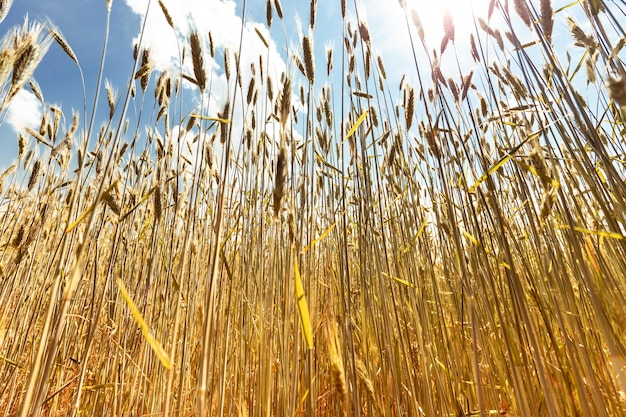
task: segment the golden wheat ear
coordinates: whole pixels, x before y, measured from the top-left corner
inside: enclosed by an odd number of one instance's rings
[[[49,48],[52,41],[52,37],[44,31],[44,26],[37,21],[29,25],[28,16],[24,20],[24,25],[20,28],[15,28],[9,36],[13,44],[11,76],[8,89],[0,107],[0,111],[7,107],[9,103],[25,85],[31,77],[34,71]],[[3,45],[5,41],[3,38]]]
[[[5,19],[8,14],[13,2],[13,0],[0,0],[0,23]]]

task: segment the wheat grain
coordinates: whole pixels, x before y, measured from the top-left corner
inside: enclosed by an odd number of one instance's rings
[[[412,8],[411,12],[412,20],[414,25],[418,32],[418,36],[419,36],[422,42],[425,42],[425,32],[419,16],[416,10]]]
[[[38,84],[35,80],[30,80],[28,84],[31,90],[37,99],[43,104],[44,100],[42,92]],[[2,59],[1,56],[0,59]]]
[[[443,18],[444,36],[441,45],[440,50],[441,54],[443,54],[449,42],[454,42],[455,38],[455,31],[454,22],[450,10],[446,8]]]
[[[475,38],[473,33],[469,36],[470,42],[470,49],[471,55],[473,59],[475,62],[479,62],[480,58],[476,44]]]
[[[606,86],[609,92],[609,97],[621,106],[626,106],[626,75],[623,75],[618,78],[609,77],[609,78],[606,82]]]
[[[310,84],[314,84],[315,75],[315,71],[313,49],[313,42],[310,36],[304,36],[302,43],[303,48],[304,60],[305,74]]]
[[[13,0],[0,0],[0,24],[5,19],[8,14],[13,2]]]
[[[415,111],[415,96],[413,88],[408,88],[408,100],[406,103],[405,114],[405,118],[406,130],[409,131],[412,125]]]
[[[162,0],[159,0],[159,5],[164,17],[165,18],[168,25],[173,29],[175,29],[173,21],[171,16],[168,10]]]
[[[553,15],[552,0],[540,0],[541,25],[545,38],[548,43],[551,43],[552,39],[552,35],[554,23]]]
[[[12,63],[12,76],[8,90],[4,101],[0,107],[0,110],[8,104],[22,88],[32,75],[35,69],[47,51],[50,45],[52,40],[51,36],[43,34],[43,27],[40,23],[36,22],[29,26],[27,18],[21,30],[15,30],[14,37],[15,41],[14,52]]]
[[[361,39],[364,41],[367,46],[369,46],[371,40],[369,30],[367,26],[364,22],[359,22],[358,28]]]
[[[377,61],[380,74],[383,79],[386,79],[387,77],[385,68],[383,62],[382,58],[380,55],[377,57]]]
[[[161,188],[159,184],[155,186],[153,194],[153,198],[154,212],[155,221],[157,222],[161,219],[162,213],[162,201]]]
[[[231,76],[230,67],[230,52],[228,48],[224,48],[224,69],[227,81],[228,80],[230,80],[230,74]]]
[[[39,179],[41,172],[41,161],[39,160],[35,160],[31,172],[28,182],[27,187],[28,191],[31,191],[37,183]]]
[[[202,49],[197,31],[193,30],[190,35],[190,46],[191,50],[194,75],[201,93],[203,93],[206,87],[206,74],[204,66],[203,52]]]
[[[575,41],[575,45],[585,48],[591,53],[596,52],[594,51],[599,48],[598,43],[595,38],[591,35],[587,35],[574,20],[570,16],[567,19],[568,26],[570,27],[570,31]]]
[[[280,0],[273,0],[274,2],[274,7],[278,16],[280,20],[283,20],[283,11],[282,6],[280,2]]]
[[[310,28],[311,30],[314,29],[315,25],[315,20],[317,4],[317,0],[310,0]]]
[[[587,79],[587,84],[595,83],[597,79],[595,67],[597,60],[599,56],[599,51],[597,50],[592,54],[588,55],[587,59],[585,60],[585,64]]]
[[[273,196],[274,218],[277,219],[282,207],[282,203],[286,190],[287,164],[287,152],[284,143],[281,143],[277,159],[275,171],[274,186]],[[283,138],[280,142],[284,142]]]
[[[327,76],[330,77],[333,67],[333,50],[330,46],[326,50],[326,55],[327,67],[326,65],[327,72]]]
[[[255,78],[251,76],[247,90],[246,103],[249,105],[251,103],[253,96],[255,92]]]
[[[515,10],[518,15],[521,19],[526,25],[526,26],[530,27],[532,22],[532,18],[530,10],[525,0],[513,0]]]
[[[113,87],[108,79],[106,79],[105,82],[105,89],[107,96],[107,100],[109,108],[109,120],[112,120],[114,113],[115,109],[115,105],[117,98],[117,94]]]
[[[50,22],[48,22],[47,25],[49,32],[52,37],[56,42],[68,56],[76,65],[80,65],[78,59],[75,53],[66,39],[58,28]]]
[[[209,44],[209,50],[211,58],[214,58],[215,56],[215,48],[212,33],[211,31],[208,32]]]
[[[272,18],[273,14],[272,9],[272,0],[267,0],[266,3],[266,19],[267,27],[270,28],[271,28],[272,24]]]
[[[346,403],[348,390],[342,356],[341,355],[340,344],[335,326],[332,324],[328,324],[327,329],[328,349],[329,353],[331,377],[335,391],[339,396],[342,402]]]

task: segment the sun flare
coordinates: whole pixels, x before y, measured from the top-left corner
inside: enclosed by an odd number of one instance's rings
[[[456,36],[464,36],[473,31],[474,25],[474,20],[478,17],[487,16],[490,0],[441,0],[437,1],[409,0],[405,3],[410,10],[415,11],[419,19],[427,41],[430,44],[436,44],[440,41],[444,34],[444,17],[448,14],[452,19]]]

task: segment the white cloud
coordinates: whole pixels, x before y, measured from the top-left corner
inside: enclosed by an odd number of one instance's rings
[[[186,44],[185,61],[182,70],[185,75],[193,75],[188,39],[191,31],[196,30],[203,45],[205,70],[207,74],[207,92],[203,100],[202,114],[214,117],[222,110],[226,102],[230,102],[233,110],[232,127],[234,146],[239,146],[246,125],[244,120],[249,116],[252,108],[256,110],[257,125],[255,138],[264,127],[260,116],[267,117],[272,108],[267,92],[267,77],[271,78],[275,100],[281,85],[280,78],[282,73],[289,71],[265,23],[260,23],[249,20],[243,21],[237,9],[237,4],[231,0],[162,0],[174,24],[175,32],[168,24],[158,2],[153,2],[148,14],[142,41],[144,48],[149,48],[152,63],[157,71],[169,70],[175,74],[180,71],[180,49]],[[258,92],[258,101],[255,106],[246,106],[245,113],[241,101],[245,101],[251,77],[255,77],[255,88]],[[148,0],[125,0],[132,11],[144,20]],[[234,55],[239,51],[240,41],[242,46],[240,60],[241,84],[234,102],[232,96],[235,90],[236,76]],[[230,66],[230,80],[226,79],[224,67],[224,51],[228,51]],[[198,92],[197,87],[183,81],[183,86],[194,93]],[[209,31],[211,36],[215,53],[215,60],[210,55]],[[190,112],[199,112],[201,100],[197,95],[194,103],[199,107]],[[195,160],[196,149],[191,149],[190,159]],[[187,137],[173,138],[174,142],[180,140],[187,141]],[[133,39],[133,44],[139,40],[139,35]],[[262,78],[261,75],[260,60],[262,63]]]
[[[269,34],[265,24],[248,21],[243,25],[241,17],[237,15],[236,2],[229,0],[163,0],[172,20],[177,33],[169,26],[157,2],[153,2],[148,15],[148,21],[143,37],[143,45],[150,49],[152,59],[156,70],[180,69],[180,48],[185,45],[192,28],[197,31],[203,43],[205,68],[209,82],[214,81],[210,87],[212,96],[221,107],[226,101],[225,95],[232,90],[226,83],[223,66],[223,50],[228,49],[230,53],[231,74],[235,74],[233,54],[239,50],[240,38],[244,47],[241,52],[240,65],[244,89],[252,75],[250,67],[253,63],[258,70],[260,55],[263,60],[265,74],[269,74],[277,86],[281,72],[285,72],[286,66]],[[144,19],[148,0],[125,0],[131,10]],[[187,74],[193,74],[188,50],[187,57],[183,70]],[[209,33],[210,31],[215,52],[215,61],[210,56]],[[261,33],[268,43],[269,51],[260,38],[256,31]],[[139,35],[132,41],[137,43]],[[231,84],[235,77],[231,76]]]
[[[21,132],[26,126],[37,129],[41,123],[42,113],[42,105],[35,95],[29,91],[21,89],[13,99],[10,104],[7,111],[7,121],[16,132]]]

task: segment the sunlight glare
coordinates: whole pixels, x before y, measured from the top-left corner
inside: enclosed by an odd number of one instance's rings
[[[406,3],[409,10],[416,10],[422,25],[427,43],[432,47],[436,47],[439,43],[444,35],[444,29],[443,22],[445,14],[448,10],[452,18],[456,38],[465,37],[474,31],[474,19],[487,16],[490,0],[407,0]]]

